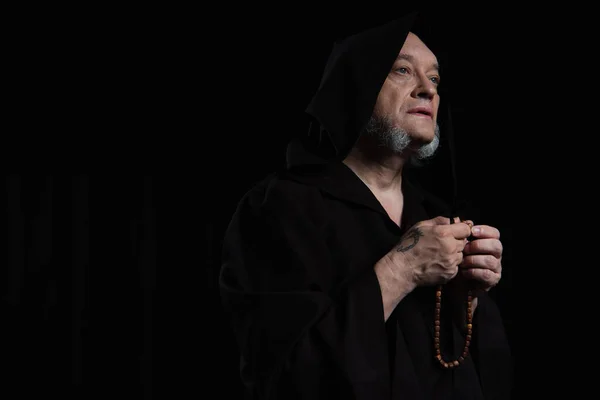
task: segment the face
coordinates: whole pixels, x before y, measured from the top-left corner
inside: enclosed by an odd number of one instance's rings
[[[401,130],[407,133],[413,143],[422,145],[431,142],[435,139],[437,115],[439,103],[439,96],[437,90],[440,79],[437,61],[436,57],[424,43],[413,33],[409,34],[380,91],[374,111],[375,116],[388,120],[393,128]]]

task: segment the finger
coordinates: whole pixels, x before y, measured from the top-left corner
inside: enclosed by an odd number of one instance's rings
[[[494,227],[486,225],[477,225],[472,227],[472,233],[473,237],[478,238],[487,238],[500,239],[500,233],[498,229]]]
[[[497,258],[499,258],[502,256],[503,248],[502,243],[497,239],[477,239],[467,243],[464,247],[464,251],[465,255],[486,254],[492,255]]]
[[[466,220],[460,221],[460,218],[456,217],[458,218],[455,218],[455,222],[458,223],[466,224],[471,230],[474,225],[474,224],[472,220]]]
[[[459,216],[454,218],[454,223],[463,223],[469,225],[470,229],[471,228],[474,226],[474,222],[471,220],[465,220],[461,221]]]
[[[474,225],[474,222],[471,220],[465,220],[461,222],[465,224],[470,227],[469,228],[471,233],[469,236],[470,237],[472,237],[472,229]]]
[[[457,269],[460,270],[461,268],[461,264],[464,258],[464,256],[461,252],[457,252],[456,255],[456,260],[454,265],[456,265]]]
[[[455,237],[453,238],[461,240],[468,238],[471,234],[471,229],[467,224],[461,223],[456,223],[458,224],[453,224],[443,228],[446,229]]]
[[[493,255],[465,255],[462,260],[461,267],[463,269],[487,269],[493,272],[497,273],[501,272],[501,261]]]
[[[466,238],[464,239],[459,239],[455,240],[455,251],[462,254],[462,255],[466,255],[464,252],[465,246],[469,243],[467,239]]]
[[[464,223],[468,225],[470,225],[471,229],[474,225],[474,222],[471,220],[465,220],[461,222]]]
[[[477,281],[483,284],[483,287],[490,288],[498,284],[501,278],[501,274],[492,271],[487,269],[476,269],[475,268],[471,269],[461,270],[461,274],[464,278]]]
[[[468,224],[460,223],[459,217],[453,218],[456,223],[450,224],[450,218],[439,216],[432,219],[420,222],[420,226],[437,226],[441,228],[440,233],[444,234],[452,235],[456,239],[462,240],[468,238],[471,234],[471,228]]]
[[[420,222],[420,225],[424,226],[445,225],[450,225],[450,220],[448,217],[438,216],[437,217],[427,220]]]

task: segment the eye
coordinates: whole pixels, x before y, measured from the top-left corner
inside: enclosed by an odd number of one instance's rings
[[[404,67],[400,67],[396,69],[396,73],[397,72],[401,74],[408,74],[410,72],[408,68]]]
[[[435,85],[439,85],[440,83],[440,78],[436,76],[430,78],[431,82],[433,82]]]

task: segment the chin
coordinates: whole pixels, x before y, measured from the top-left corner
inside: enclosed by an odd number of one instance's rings
[[[435,137],[435,131],[432,129],[428,131],[418,130],[412,131],[411,135],[410,135],[412,139],[416,142],[423,144],[427,144],[431,143],[434,139]]]

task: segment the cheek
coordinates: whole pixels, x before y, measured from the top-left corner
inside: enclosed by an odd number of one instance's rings
[[[433,102],[433,106],[434,112],[435,113],[434,120],[437,120],[437,118],[439,115],[439,110],[440,112],[439,105],[439,97],[436,96],[436,97]]]
[[[379,110],[386,114],[397,114],[402,107],[403,101],[402,103],[401,97],[397,92],[391,91],[381,93],[378,99],[378,106]]]

